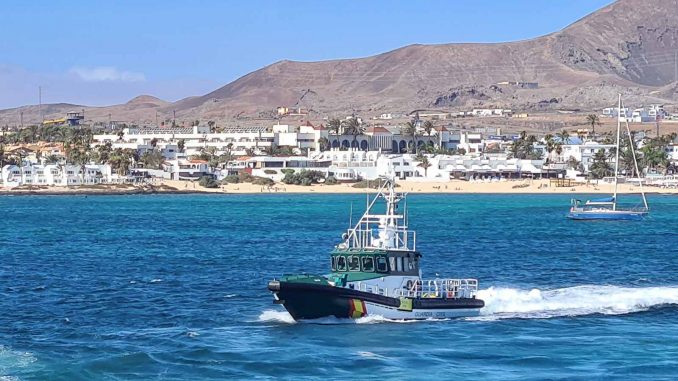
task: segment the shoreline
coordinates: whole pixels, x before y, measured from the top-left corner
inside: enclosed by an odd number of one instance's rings
[[[31,195],[48,195],[52,196],[67,195],[128,195],[151,194],[322,194],[357,194],[374,193],[375,189],[354,188],[349,184],[324,185],[320,184],[309,186],[277,184],[271,187],[266,187],[245,183],[223,185],[217,188],[204,188],[195,183],[168,180],[159,185],[122,185],[116,184],[63,187],[40,187],[0,188],[0,196]],[[482,183],[474,183],[463,181],[435,182],[425,182],[403,181],[398,184],[398,191],[416,194],[572,194],[613,194],[613,184],[589,185],[584,184],[568,187],[552,187],[547,180],[527,180],[521,181]],[[645,194],[665,194],[678,195],[678,188],[669,188],[643,187]],[[640,187],[629,184],[618,184],[618,194],[640,194]]]

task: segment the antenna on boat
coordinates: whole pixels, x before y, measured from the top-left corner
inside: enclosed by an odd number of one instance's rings
[[[615,160],[615,171],[614,175],[615,177],[613,201],[613,210],[616,210],[617,199],[618,181],[619,156],[620,144],[621,118],[620,120],[622,103],[621,98],[621,92],[618,95],[618,103],[617,126],[617,132]],[[626,120],[626,113],[625,118]]]
[[[366,195],[366,211],[365,213],[369,215],[370,213],[369,191],[370,189],[370,181],[368,178],[367,182]],[[369,217],[365,222],[365,229],[368,233],[370,231],[369,228]],[[367,235],[362,236],[364,240],[363,242],[363,246],[367,246]]]
[[[353,206],[353,202],[351,202],[350,207],[349,224],[349,229],[353,227],[352,222]]]

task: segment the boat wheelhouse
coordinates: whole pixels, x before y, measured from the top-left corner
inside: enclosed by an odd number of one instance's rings
[[[268,288],[273,292],[277,303],[283,305],[295,319],[311,319],[329,316],[344,318],[356,318],[368,315],[379,315],[386,318],[405,319],[443,318],[476,315],[484,305],[483,301],[475,298],[479,283],[474,279],[423,279],[420,266],[422,255],[416,250],[416,233],[408,229],[407,206],[399,213],[400,202],[405,200],[405,194],[396,192],[394,179],[385,179],[375,198],[367,203],[366,210],[358,222],[343,234],[342,240],[329,255],[331,272],[327,275],[288,275],[270,282]],[[384,201],[382,206],[377,204],[379,200]]]

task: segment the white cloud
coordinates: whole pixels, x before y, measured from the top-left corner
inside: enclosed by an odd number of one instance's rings
[[[78,67],[73,67],[69,72],[77,76],[82,80],[88,82],[142,82],[146,81],[145,75],[143,73],[127,71],[121,71],[114,67],[96,67],[92,68]]]

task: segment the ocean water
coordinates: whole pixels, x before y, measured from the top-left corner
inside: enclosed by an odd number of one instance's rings
[[[357,214],[366,200],[360,195],[277,195],[0,196],[0,380],[54,380],[345,379],[444,379],[503,380],[678,379],[678,197],[651,195],[652,216],[644,222],[586,222],[565,220],[570,195],[410,195],[410,224],[418,233],[418,247],[423,253],[424,276],[478,277],[487,305],[480,317],[446,321],[396,322],[372,316],[354,322],[330,319],[309,323],[294,323],[266,290],[266,281],[283,273],[307,272],[324,273],[329,269],[328,254],[347,225],[351,202]]]

